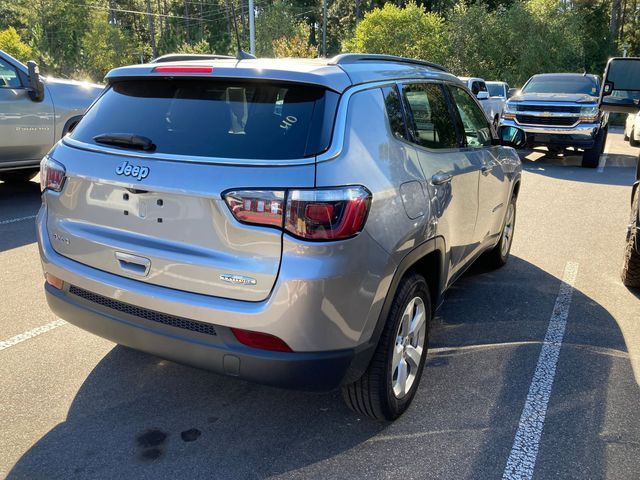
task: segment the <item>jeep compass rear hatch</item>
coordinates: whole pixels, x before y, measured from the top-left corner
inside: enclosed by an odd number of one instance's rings
[[[286,190],[314,187],[314,157],[329,147],[338,94],[319,86],[286,82],[183,78],[172,77],[117,80],[93,106],[73,132],[52,154],[52,159],[66,168],[66,178],[61,192],[47,195],[49,238],[57,253],[100,270],[169,288],[239,300],[260,301],[268,296],[276,280],[280,264]]]

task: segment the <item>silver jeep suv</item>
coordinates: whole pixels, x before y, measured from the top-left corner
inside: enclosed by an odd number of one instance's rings
[[[382,419],[395,419],[407,408],[417,389],[426,357],[429,321],[447,289],[481,253],[497,268],[507,262],[514,228],[522,165],[513,147],[527,140],[518,128],[506,127],[498,138],[476,100],[458,79],[438,65],[395,57],[351,54],[316,60],[210,60],[141,65],[115,69],[107,75],[108,87],[76,127],[41,162],[43,202],[37,221],[47,300],[54,312],[75,325],[123,345],[230,376],[273,385],[313,390],[342,388],[348,405],[359,413]]]

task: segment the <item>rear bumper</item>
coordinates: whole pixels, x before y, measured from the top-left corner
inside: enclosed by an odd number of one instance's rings
[[[594,138],[600,126],[599,124],[585,123],[581,123],[574,127],[564,127],[542,126],[522,125],[513,120],[501,119],[500,125],[517,127],[525,131],[529,142],[534,145],[548,145],[574,147],[588,149],[592,147],[594,143]]]
[[[209,370],[221,374],[259,383],[288,388],[319,391],[327,391],[338,387],[345,379],[357,354],[355,350],[346,350],[327,352],[271,352],[246,347],[237,341],[228,327],[215,326],[215,334],[200,333],[162,324],[146,319],[123,313],[86,300],[69,292],[69,285],[61,291],[45,283],[45,290],[47,301],[52,311],[70,323],[116,343],[181,363]]]

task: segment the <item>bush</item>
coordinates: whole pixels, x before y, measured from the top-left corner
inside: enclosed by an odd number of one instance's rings
[[[374,53],[396,55],[438,62],[443,62],[446,57],[446,35],[443,17],[435,13],[430,13],[412,1],[402,8],[390,3],[385,4],[383,8],[373,10],[365,15],[363,20],[357,25],[353,37],[342,44],[344,51],[351,52]]]
[[[22,42],[21,37],[13,27],[8,27],[7,29],[0,31],[0,49],[22,62],[26,62],[31,59],[32,54],[32,50],[30,46]]]

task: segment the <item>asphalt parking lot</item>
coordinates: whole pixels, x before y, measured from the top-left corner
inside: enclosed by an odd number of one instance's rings
[[[508,462],[523,452],[535,460],[533,479],[632,479],[640,476],[640,295],[625,288],[619,279],[637,151],[627,146],[619,131],[611,134],[599,169],[580,169],[578,157],[549,158],[541,151],[523,153],[524,171],[512,257],[504,269],[488,272],[480,265],[472,268],[450,291],[430,330],[430,351],[420,389],[409,411],[392,425],[357,417],[344,406],[339,393],[307,394],[254,385],[183,366],[121,347],[57,320],[45,303],[33,220],[40,203],[38,183],[17,187],[0,183],[0,422],[0,475],[13,479],[102,478],[416,478],[469,479],[530,478],[530,472],[510,470]],[[543,343],[552,326],[564,329],[554,342]],[[533,408],[538,413],[532,428],[522,412]],[[546,389],[535,390],[541,368],[545,369]]]

